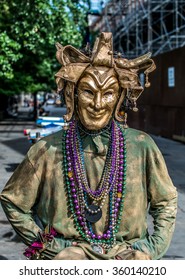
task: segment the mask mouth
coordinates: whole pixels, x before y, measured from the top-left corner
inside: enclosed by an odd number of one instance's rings
[[[101,112],[95,112],[94,110],[92,111],[87,110],[88,114],[93,117],[93,118],[98,119],[104,116],[105,112],[105,110]]]

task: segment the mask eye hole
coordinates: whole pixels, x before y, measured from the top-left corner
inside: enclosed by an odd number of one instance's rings
[[[94,95],[92,91],[88,89],[84,89],[83,92],[91,96],[93,96]]]
[[[112,91],[108,91],[104,93],[104,96],[112,96],[113,92]]]

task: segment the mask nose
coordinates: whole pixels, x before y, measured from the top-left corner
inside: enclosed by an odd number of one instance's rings
[[[94,100],[94,107],[96,110],[100,110],[102,106],[102,103],[101,94],[102,93],[98,92],[95,97]]]

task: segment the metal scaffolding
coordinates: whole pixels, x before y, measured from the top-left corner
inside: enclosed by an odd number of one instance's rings
[[[101,15],[94,21],[90,27],[90,30],[94,32],[112,32],[114,36],[114,48],[130,58],[140,55],[150,51],[154,56],[171,50],[185,46],[185,0],[136,0],[112,0],[107,3],[104,8]]]

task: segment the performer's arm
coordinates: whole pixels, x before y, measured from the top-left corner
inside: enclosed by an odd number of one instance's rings
[[[147,161],[147,173],[148,193],[148,197],[150,204],[149,213],[153,218],[154,231],[152,235],[148,235],[145,239],[137,241],[132,246],[134,249],[142,251],[150,255],[154,259],[160,259],[164,255],[168,248],[170,244],[174,230],[177,208],[177,193],[176,189],[173,185],[168,173],[165,162],[161,153],[154,142],[152,146],[151,144],[148,149],[146,161]]]

